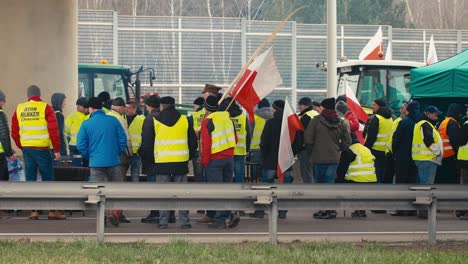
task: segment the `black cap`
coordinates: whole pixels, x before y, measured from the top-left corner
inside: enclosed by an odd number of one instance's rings
[[[125,100],[123,98],[119,97],[115,98],[112,102],[112,106],[126,106]]]
[[[105,91],[102,92],[98,94],[98,98],[103,102],[106,102],[110,100],[110,96],[109,92]]]
[[[327,98],[322,101],[321,104],[322,107],[329,110],[335,110],[335,98],[333,97],[329,98]]]
[[[160,104],[164,104],[173,105],[175,104],[175,99],[173,97],[169,96],[164,96],[166,97],[162,97],[160,100]]]
[[[300,99],[298,103],[298,105],[311,106],[312,104],[312,100],[308,97],[304,97]]]
[[[206,110],[207,111],[212,112],[216,112],[218,108],[218,100],[216,96],[213,96],[211,95],[207,97],[204,103],[204,107]]]
[[[379,106],[382,107],[386,107],[387,105],[387,103],[384,98],[379,98],[373,101]]]
[[[424,111],[426,113],[437,113],[439,115],[443,114],[442,113],[438,108],[432,105],[429,105],[429,107],[428,105]]]
[[[258,104],[257,108],[258,106],[258,108],[269,107],[271,106],[269,101],[267,100],[269,99],[263,98]]]
[[[419,102],[415,101],[411,101],[407,104],[406,109],[409,112],[419,112],[420,110],[420,106]]]
[[[282,100],[276,100],[275,102],[274,100],[272,107],[276,110],[283,110],[285,105],[285,102]]]
[[[195,105],[203,106],[201,105],[203,105],[205,100],[204,99],[203,97],[199,97],[195,99],[193,103]]]
[[[90,107],[88,105],[88,100],[84,97],[80,97],[82,98],[78,98],[76,102],[76,105],[79,105],[84,107],[86,108]]]
[[[312,100],[312,106],[316,106],[319,107],[321,106],[321,101],[317,100],[313,99],[315,100]]]
[[[145,99],[145,104],[151,107],[158,108],[160,105],[160,99],[159,95],[155,94],[151,95]]]
[[[88,106],[91,108],[98,109],[102,109],[102,103],[101,99],[100,99],[96,97],[92,97],[90,98],[89,98],[88,102]]]

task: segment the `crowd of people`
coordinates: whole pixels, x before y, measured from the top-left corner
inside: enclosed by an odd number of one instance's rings
[[[266,183],[274,183],[277,176],[278,158],[284,101],[278,100],[271,103],[266,99],[261,100],[255,111],[254,123],[250,123],[247,115],[231,97],[221,98],[220,87],[208,83],[202,91],[202,96],[193,100],[194,110],[189,116],[183,115],[176,109],[174,97],[153,94],[144,98],[146,116],[134,101],[127,102],[122,98],[111,98],[108,92],[102,92],[96,97],[77,99],[75,112],[65,117],[62,112],[67,98],[61,93],[52,94],[50,105],[42,101],[40,88],[34,85],[27,88],[27,101],[18,105],[12,117],[11,138],[22,152],[27,181],[48,181],[54,181],[54,166],[61,166],[65,157],[70,157],[74,166],[89,167],[89,182],[126,181],[139,182],[143,173],[147,182],[163,183],[168,182],[180,183],[188,181],[189,160],[193,165],[194,182],[223,183],[242,183],[246,181]],[[376,98],[373,104],[373,115],[363,125],[349,108],[345,96],[320,100],[305,97],[298,100],[299,118],[305,130],[298,132],[292,145],[293,153],[299,157],[302,183],[403,183],[407,184],[466,183],[468,174],[468,121],[462,122],[467,111],[464,105],[450,104],[445,119],[439,121],[441,113],[436,106],[428,106],[421,113],[418,101],[411,101],[402,105],[397,119],[384,98]],[[0,178],[8,181],[8,162],[16,159],[10,140],[10,131],[5,113],[1,109],[6,101],[4,92],[0,92]],[[197,212],[204,215],[197,222],[218,229],[238,226],[242,212],[206,210]],[[162,230],[175,221],[174,211],[152,211],[140,221],[147,223],[157,223]],[[130,222],[120,209],[106,213],[106,222],[114,225]],[[178,211],[180,229],[192,228],[188,210]],[[336,210],[314,212],[314,219],[336,219]],[[63,211],[48,211],[48,219],[66,219]],[[284,184],[292,183],[294,179],[292,167],[284,172]],[[248,214],[254,218],[264,218],[264,212],[259,210]],[[366,217],[366,211],[358,210],[352,213],[353,217]],[[413,215],[413,211],[395,211],[392,215]],[[38,211],[32,211],[29,219],[39,220]],[[456,216],[468,218],[468,211],[458,211]],[[287,218],[287,211],[279,211],[279,219]],[[246,165],[250,167],[250,176],[246,177]],[[419,217],[428,217],[422,212],[418,212]]]

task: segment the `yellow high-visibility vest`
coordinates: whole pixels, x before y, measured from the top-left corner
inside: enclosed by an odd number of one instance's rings
[[[378,151],[385,151],[388,143],[389,138],[391,135],[392,128],[393,122],[391,118],[385,118],[382,116],[378,114],[374,115],[377,117],[379,121],[379,125],[378,132],[376,140],[371,148]]]
[[[76,112],[71,114],[65,119],[65,128],[64,132],[70,139],[69,145],[74,146],[76,146],[77,140],[77,135],[81,126],[82,122],[90,118],[88,117],[91,115],[85,115],[84,113],[80,112]]]
[[[137,153],[141,145],[142,137],[141,138],[142,133],[142,129],[145,118],[143,115],[136,115],[132,121],[129,126],[129,132],[131,140],[132,146],[132,150],[134,154]]]
[[[457,158],[459,160],[468,160],[468,141],[466,145],[460,146],[458,151]],[[468,121],[467,121],[463,124],[466,125],[468,124]]]
[[[433,131],[434,144],[441,144],[441,151],[443,151],[442,141],[440,136],[437,130],[431,123],[426,120],[423,120],[418,122],[415,126],[413,131],[412,154],[412,159],[416,161],[436,160],[437,155],[432,152],[425,144],[423,138],[423,133],[421,130],[422,125],[425,123],[429,124],[432,127]]]
[[[247,153],[246,149],[247,127],[246,129],[247,124],[246,120],[247,118],[245,114],[241,114],[235,117],[231,117],[232,122],[233,121],[236,132],[237,133],[238,141],[235,147],[234,151],[234,155],[246,155]]]
[[[345,178],[347,180],[355,182],[376,182],[377,180],[374,162],[375,158],[372,154],[370,150],[364,146],[358,143],[350,145],[350,150],[356,155],[356,159],[352,162],[350,164],[347,172]]]
[[[260,150],[260,148],[261,136],[265,126],[267,120],[257,115],[254,115],[255,123],[251,144],[251,149],[254,150]]]
[[[34,101],[32,100],[27,102],[18,104],[16,111],[19,127],[19,132],[20,140],[22,147],[50,147],[50,138],[47,125],[47,121],[45,117],[45,110],[47,106],[47,103],[39,101]]]
[[[0,141],[0,153],[4,153],[4,149],[2,144]],[[3,112],[3,109],[0,108],[0,112]]]
[[[115,111],[108,111],[106,114],[110,116],[114,116],[115,117],[120,121],[121,119],[125,119],[126,118],[122,115],[121,115]]]
[[[206,112],[206,111],[204,108],[196,112],[193,112],[191,115],[193,119],[193,127],[194,131],[199,131],[200,129],[200,127]]]
[[[387,147],[385,151],[387,153],[391,153],[392,151],[393,135],[398,127],[398,126],[402,119],[403,118],[399,117],[393,121],[391,133],[388,139]]]
[[[311,119],[320,114],[314,110],[310,110],[306,112],[305,111],[305,115],[309,116]],[[301,116],[301,117],[302,118],[304,115]]]
[[[188,133],[188,121],[186,116],[182,115],[174,126],[170,127],[163,124],[155,119],[154,120],[155,139],[154,144],[154,157],[155,163],[163,163],[184,162],[189,160]]]
[[[102,110],[107,114],[111,112],[111,110],[105,107],[102,107]]]
[[[211,134],[212,143],[211,146],[211,154],[218,153],[227,149],[232,148],[236,146],[235,137],[235,131],[234,126],[229,116],[229,113],[225,111],[220,112],[215,112],[210,114],[207,118],[211,118],[214,126],[214,129]]]

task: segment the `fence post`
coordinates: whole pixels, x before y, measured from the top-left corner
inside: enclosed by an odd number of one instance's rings
[[[271,204],[269,207],[269,238],[270,244],[277,245],[278,239],[277,228],[278,216],[278,212],[277,197],[273,195]]]
[[[292,28],[291,35],[292,56],[291,67],[291,91],[292,105],[295,106],[297,105],[297,28],[296,21],[292,21],[291,24]]]
[[[423,49],[424,49],[423,53],[424,55],[423,62],[426,62],[427,57],[426,36],[426,30],[423,30]]]
[[[436,221],[437,213],[437,199],[436,197],[432,197],[432,202],[428,207],[428,233],[429,243],[432,244],[436,244],[437,242],[437,237],[436,239],[437,231]]]
[[[341,37],[340,41],[340,45],[341,53],[340,58],[344,56],[345,55],[344,48],[344,25],[340,25],[340,32],[341,30],[340,36],[341,34],[340,39]]]
[[[182,19],[180,16],[178,19],[178,93],[179,97],[178,101],[180,105],[182,102]]]
[[[113,12],[113,21],[112,25],[113,29],[113,64],[117,65],[119,64],[119,60],[118,58],[119,54],[118,47],[118,12],[114,11]]]
[[[96,233],[97,241],[101,243],[104,239],[105,219],[105,205],[106,199],[104,195],[100,195],[99,198],[100,198],[98,203],[97,204],[96,226]]]
[[[457,53],[460,53],[462,50],[462,32],[461,30],[457,30]]]
[[[247,58],[246,35],[247,25],[246,21],[243,17],[241,20],[241,58],[242,66],[246,64]]]

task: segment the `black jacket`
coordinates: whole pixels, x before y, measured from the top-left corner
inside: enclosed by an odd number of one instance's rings
[[[270,169],[277,170],[280,137],[281,131],[283,110],[279,110],[273,113],[273,119],[267,120],[263,131],[261,136],[260,149],[262,154],[263,160],[263,168]],[[301,141],[299,138],[298,134],[296,134],[295,140],[292,145],[294,155],[297,154],[300,150],[302,146]]]
[[[138,152],[141,158],[142,162],[142,172],[147,175],[154,175],[154,141],[155,137],[154,126],[154,118],[158,117],[160,113],[159,108],[153,109],[145,119],[143,124],[142,131],[142,140],[140,148]]]
[[[463,124],[461,128],[458,130],[457,141],[459,146],[463,146],[467,144],[468,142],[468,124]],[[468,168],[468,160],[458,160],[458,163],[460,167],[464,168]]]
[[[407,163],[409,164],[412,159],[412,146],[414,127],[419,117],[420,114],[418,109],[413,112],[410,112],[409,115],[400,122],[393,136],[392,149],[394,158],[401,163]]]
[[[173,174],[180,175],[188,173],[188,161],[184,162],[158,163],[156,163],[153,172],[156,174],[169,175]],[[182,116],[173,106],[159,113],[159,116],[155,119],[167,126],[172,127],[178,122],[180,118],[186,118],[188,117]],[[189,160],[193,157],[197,149],[197,138],[192,126],[188,126],[187,137],[188,135],[189,155]]]
[[[386,107],[381,107],[377,110],[376,114],[371,117],[366,124],[366,125],[363,132],[363,136],[366,138],[364,146],[365,146],[373,151],[374,156],[374,152],[383,152],[381,153],[376,153],[377,155],[383,153],[383,156],[385,152],[372,150],[372,146],[373,146],[377,138],[377,136],[379,128],[379,120],[376,116],[377,114],[380,115],[385,118],[391,118],[392,116],[392,112],[390,108]]]
[[[0,111],[0,141],[3,147],[5,156],[8,157],[12,156],[13,154],[11,146],[10,132],[8,122],[8,120],[5,114],[2,109],[2,111]]]

